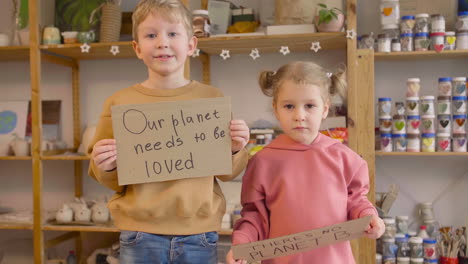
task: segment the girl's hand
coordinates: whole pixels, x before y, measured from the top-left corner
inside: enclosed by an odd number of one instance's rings
[[[249,140],[250,135],[249,133],[249,129],[246,124],[244,120],[231,120],[230,125],[230,135],[232,140],[231,149],[232,152],[235,153],[243,149],[247,144]]]
[[[102,139],[95,144],[91,153],[91,157],[95,164],[100,170],[107,171],[114,170],[117,166],[116,162],[117,154],[116,143],[115,139]]]
[[[227,253],[226,258],[226,263],[229,264],[247,264],[247,261],[245,260],[235,260],[233,257],[233,253],[231,248],[230,251]]]
[[[373,239],[377,239],[378,238],[384,233],[385,229],[385,225],[382,219],[380,218],[376,215],[372,215],[371,221],[369,225],[365,231],[364,235],[369,238]]]

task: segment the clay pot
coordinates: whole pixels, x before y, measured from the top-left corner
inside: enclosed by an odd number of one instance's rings
[[[316,15],[314,21],[318,31],[321,32],[341,32],[344,25],[344,21],[345,19],[344,15],[340,13],[340,14],[336,15],[338,16],[338,19],[333,19],[330,21],[326,23],[321,23],[319,26],[318,20],[319,22],[319,17],[317,16]]]

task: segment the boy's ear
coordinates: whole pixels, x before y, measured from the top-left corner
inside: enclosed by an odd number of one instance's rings
[[[132,46],[135,52],[135,53],[140,60],[141,58],[141,52],[138,42],[137,43],[134,39],[132,42]]]
[[[192,56],[197,47],[198,40],[197,37],[193,36],[189,39],[188,46],[189,44],[188,51],[188,56]]]

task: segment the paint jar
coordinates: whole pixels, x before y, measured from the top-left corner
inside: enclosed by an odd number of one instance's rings
[[[392,133],[395,134],[406,134],[406,126],[405,117],[402,115],[394,115],[393,119],[392,128]]]
[[[430,42],[430,48],[431,50],[435,50],[436,52],[440,52],[444,50],[445,37],[445,33],[443,32],[436,32],[430,34],[431,41]]]
[[[410,258],[410,264],[420,264],[424,263],[424,259],[422,258]]]
[[[396,216],[396,223],[397,233],[406,234],[408,233],[408,229],[409,223],[408,224],[409,218],[409,217],[405,215],[401,216]]]
[[[457,31],[460,32],[458,31],[468,30],[468,13],[467,11],[463,11],[458,13],[457,21],[455,26]]]
[[[453,133],[453,151],[456,152],[467,152],[466,134],[464,133]]]
[[[400,16],[399,0],[382,0],[380,5],[381,21],[381,25],[396,24],[398,25]]]
[[[403,257],[408,257],[408,259],[409,261],[410,251],[408,240],[409,241],[408,237],[406,237],[406,235],[402,233],[398,234],[397,232],[396,243],[398,246],[397,256],[398,258]],[[398,237],[398,235],[400,235],[403,237]]]
[[[388,34],[388,36],[392,39],[399,38],[400,34],[400,30],[399,29],[398,24],[390,24],[386,25],[382,25],[382,33],[384,34]]]
[[[456,43],[456,49],[459,50],[463,50],[468,49],[468,30],[463,30],[465,31],[461,31],[457,32]]]
[[[406,100],[406,114],[409,115],[419,115],[419,97],[407,97]]]
[[[396,233],[396,222],[394,218],[383,218],[383,221],[385,225],[385,230],[383,235],[381,235],[385,238],[394,238]]]
[[[393,151],[392,138],[392,134],[388,133],[381,133],[380,136],[380,150],[383,152],[391,152]]]
[[[400,20],[400,29],[401,33],[412,33],[415,23],[415,16],[411,16],[411,15],[409,16],[402,16]]]
[[[408,257],[397,257],[397,264],[410,264],[410,258]]]
[[[407,148],[407,138],[406,134],[394,134],[392,135],[393,143],[393,147],[395,152],[406,152]]]
[[[400,52],[401,50],[401,46],[400,39],[398,38],[394,39],[392,39],[391,46],[391,51],[394,52]]]
[[[452,110],[450,96],[438,96],[437,103],[437,114],[440,115],[450,115]]]
[[[436,242],[436,239],[430,238],[427,238],[423,239],[424,257],[426,259],[435,259],[439,258],[437,256]]]
[[[454,134],[457,133],[466,133],[466,131],[465,126],[467,114],[463,114],[461,115],[453,115],[452,126],[453,129],[452,130]]]
[[[395,238],[394,238],[386,237],[388,238],[383,238],[383,242],[382,253],[384,259],[384,263],[386,263],[388,262],[385,262],[385,258],[396,258],[397,248],[396,244],[395,243]]]
[[[418,258],[422,258],[423,256],[423,239],[419,237],[410,237],[409,241],[410,249],[410,257],[413,259]]]
[[[400,39],[401,47],[402,51],[413,51],[413,34],[411,33],[405,33],[400,35]]]
[[[455,32],[451,31],[447,31],[445,34],[445,38],[444,49],[447,50],[455,50],[456,46],[456,37]]]
[[[379,34],[378,37],[378,52],[391,52],[391,39],[389,35],[387,34]]]
[[[415,18],[416,24],[415,22],[414,31],[415,33],[419,33],[424,32],[429,33],[429,14],[426,13],[416,14]]]
[[[420,152],[421,150],[420,138],[419,134],[407,134],[407,152]]]
[[[434,14],[432,15],[431,16],[431,33],[441,33],[439,32],[445,33],[445,19],[443,15],[438,14]]]
[[[452,98],[453,114],[455,115],[466,114],[467,109],[466,108],[466,103],[467,97],[465,96],[453,96]]]
[[[440,77],[438,80],[438,92],[440,96],[451,96],[452,94],[452,78],[450,77]]]
[[[418,78],[408,78],[407,81],[407,88],[406,97],[418,97],[417,99],[419,100],[419,94],[421,86],[420,83],[420,79]]]
[[[404,102],[395,102],[395,114],[398,115],[405,115],[405,106]]]
[[[435,142],[436,144],[435,134],[433,133],[423,133],[422,136],[422,146],[421,148],[422,152],[435,152]],[[422,241],[421,242],[422,244]]]
[[[451,123],[451,116],[449,115],[438,115],[438,119],[437,132],[440,133],[449,133],[450,135],[452,126]]]
[[[451,152],[451,142],[450,133],[438,133],[437,136],[437,152]]]
[[[424,32],[420,32],[422,33],[416,33],[414,36],[414,41],[415,51],[426,51],[428,50],[430,45],[429,34]]]
[[[435,97],[433,96],[422,96],[421,99],[421,115],[433,115],[435,114],[434,109],[434,101]]]
[[[391,118],[391,111],[392,105],[391,98],[387,97],[382,97],[378,99],[379,104],[378,105],[379,118]]]
[[[417,116],[407,116],[406,119],[406,129],[408,134],[420,134],[420,129],[421,119],[419,115],[415,115]]]
[[[466,88],[466,84],[467,78],[465,77],[457,77],[453,78],[453,86],[452,84],[453,90],[453,96],[465,96],[467,95]]]
[[[391,133],[392,129],[392,118],[379,118],[379,131],[383,133]]]
[[[422,126],[421,129],[423,134],[426,133],[435,133],[435,115],[427,115],[421,117],[421,122]]]

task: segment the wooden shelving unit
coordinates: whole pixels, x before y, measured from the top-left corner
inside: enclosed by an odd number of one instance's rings
[[[29,60],[29,47],[27,46],[8,46],[6,47],[0,47],[0,61],[22,61]]]
[[[30,156],[0,156],[0,160],[32,160],[32,157]]]
[[[4,229],[17,230],[32,230],[33,228],[33,224],[31,223],[28,224],[24,223],[4,223],[0,222],[0,230]]]
[[[426,60],[430,60],[453,59],[455,58],[460,59],[468,59],[468,50],[447,50],[439,53],[435,51],[423,51],[401,52],[397,52],[385,53],[377,52],[373,55],[376,61],[403,61]]]
[[[69,156],[59,155],[55,155],[53,156],[41,156],[40,159],[43,160],[68,160],[77,161],[90,160],[90,157],[88,156]]]

